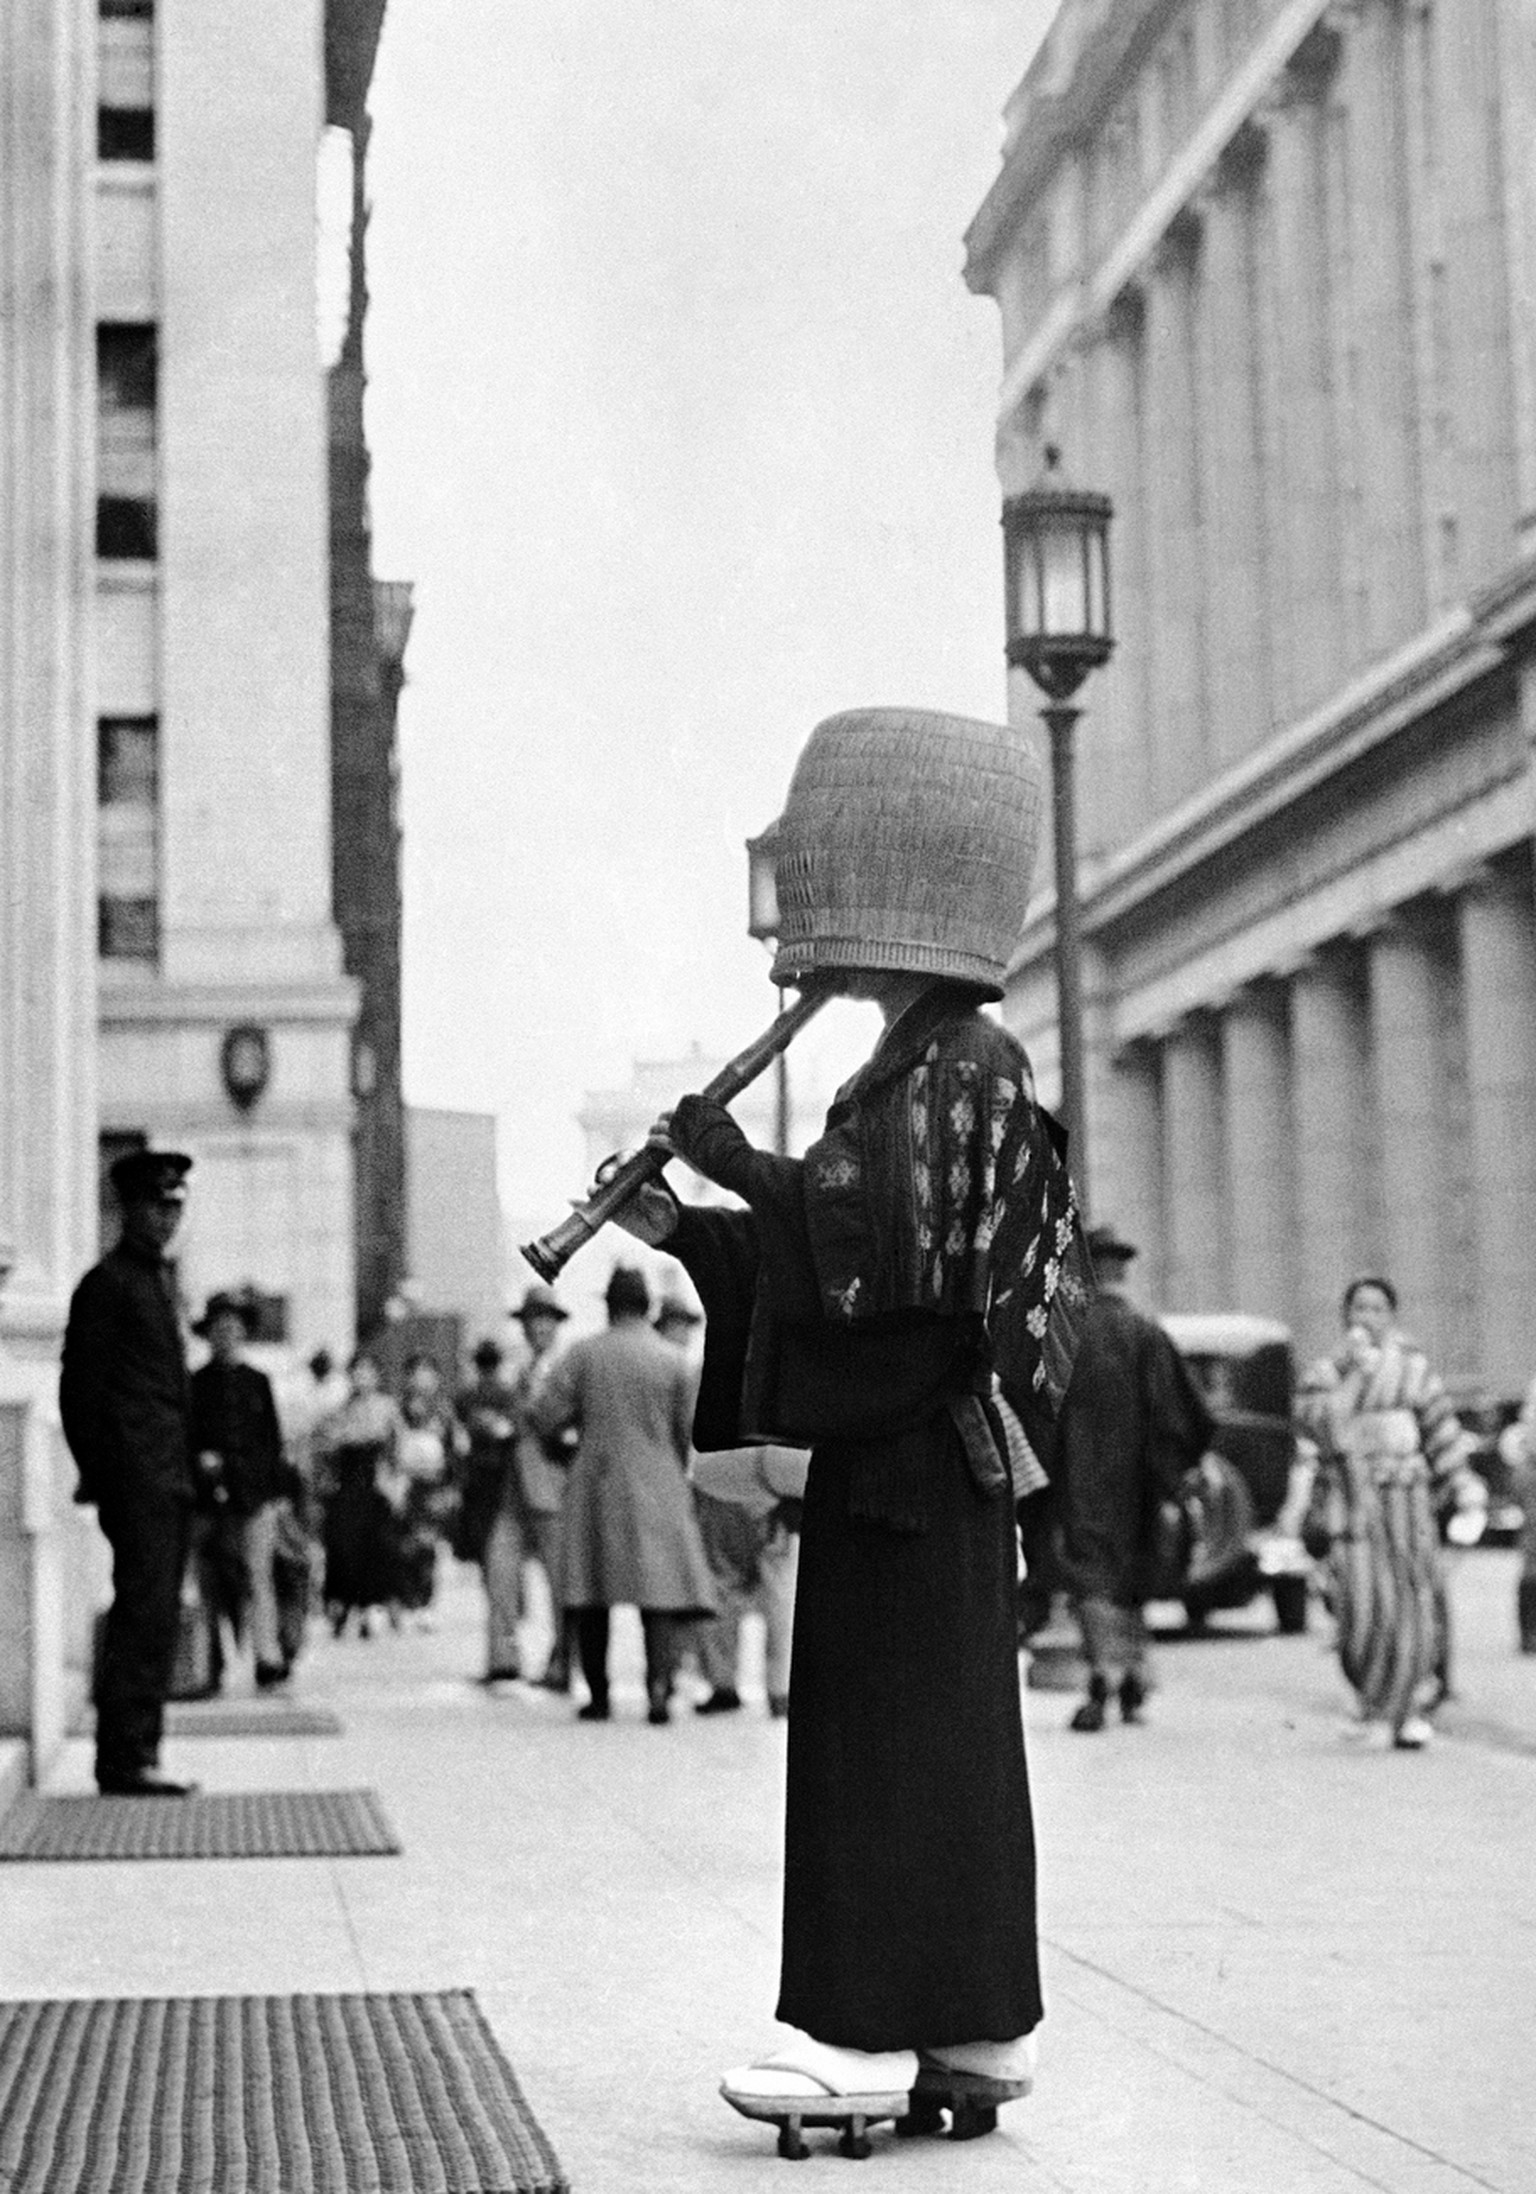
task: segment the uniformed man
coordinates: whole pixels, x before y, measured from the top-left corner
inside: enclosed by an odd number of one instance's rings
[[[157,1773],[164,1708],[175,1652],[182,1578],[187,1559],[195,1486],[190,1431],[190,1389],[172,1269],[165,1256],[182,1217],[192,1160],[182,1153],[141,1149],[117,1160],[109,1175],[124,1216],[119,1243],[82,1279],[73,1296],[64,1340],[60,1400],[65,1435],[79,1471],[78,1501],[94,1506],[113,1553],[113,1602],[107,1615],[96,1683],[96,1782],[102,1794],[177,1796],[190,1788]]]

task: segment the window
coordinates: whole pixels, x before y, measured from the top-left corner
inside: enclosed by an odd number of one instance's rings
[[[130,898],[103,894],[98,902],[98,953],[100,958],[117,962],[127,961],[153,964],[158,958],[158,901],[153,897]]]
[[[153,323],[107,323],[97,327],[98,412],[96,554],[106,560],[153,559],[157,553],[156,467],[157,332]]]
[[[158,758],[158,719],[153,716],[141,717],[103,717],[98,724],[98,798],[103,805],[126,804],[153,808],[157,798]]]
[[[98,955],[103,960],[154,964],[158,957],[158,720],[153,716],[109,716],[98,719]]]
[[[104,162],[124,161],[151,162],[155,154],[155,117],[152,108],[126,108],[100,104],[97,113],[97,159]]]

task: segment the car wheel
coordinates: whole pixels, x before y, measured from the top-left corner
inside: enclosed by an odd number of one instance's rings
[[[1287,1636],[1305,1633],[1308,1617],[1308,1583],[1305,1577],[1297,1575],[1281,1575],[1271,1579],[1271,1590],[1278,1630]]]

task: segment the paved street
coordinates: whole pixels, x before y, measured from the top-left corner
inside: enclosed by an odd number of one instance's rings
[[[862,2167],[818,2150],[807,2171],[930,2187],[1115,2194],[1527,2193],[1536,2182],[1536,1872],[1529,1857],[1536,1802],[1536,1664],[1512,1654],[1513,1557],[1492,1551],[1464,1559],[1456,1578],[1462,1697],[1430,1755],[1361,1754],[1338,1739],[1339,1690],[1321,1637],[1274,1638],[1261,1610],[1202,1640],[1169,1642],[1150,1726],[1089,1739],[1066,1733],[1060,1695],[1027,1696],[1039,1827],[1049,2010],[1037,2096],[1006,2111],[1001,2135],[971,2145],[880,2140]],[[623,1629],[632,1675],[611,1726],[574,1726],[567,1703],[516,1688],[491,1697],[471,1681],[479,1651],[475,1589],[462,1575],[447,1593],[437,1631],[317,1645],[304,1671],[303,1695],[335,1704],[347,1725],[342,1739],[180,1743],[169,1761],[213,1788],[373,1785],[406,1844],[402,1859],[14,1866],[1,1875],[0,1995],[473,1987],[581,2194],[785,2186],[769,2133],[733,2116],[715,2096],[716,2075],[768,2040],[775,1974],[781,1731],[755,1706],[737,1717],[644,1726],[635,1632]],[[56,1787],[84,1786],[88,1754],[73,1745]]]

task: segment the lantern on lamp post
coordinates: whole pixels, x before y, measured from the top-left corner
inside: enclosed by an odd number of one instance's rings
[[[777,819],[759,835],[747,841],[749,917],[747,934],[773,948],[778,937],[780,918],[776,877],[776,863],[779,827]],[[782,1048],[774,1058],[775,1117],[774,1122],[774,1147],[778,1155],[789,1155],[789,1094],[787,1054]],[[778,1011],[785,1011],[786,999],[782,988],[778,995]]]
[[[1069,1137],[1069,1159],[1081,1209],[1088,1209],[1088,1172],[1082,1039],[1081,938],[1077,893],[1073,731],[1081,712],[1072,699],[1089,673],[1106,662],[1112,652],[1108,538],[1113,506],[1106,495],[1069,486],[1060,470],[1060,451],[1047,445],[1041,472],[1033,487],[1004,501],[1006,653],[1009,666],[1024,669],[1046,698],[1041,712],[1050,736],[1055,883],[1056,959],[1062,1110]]]

